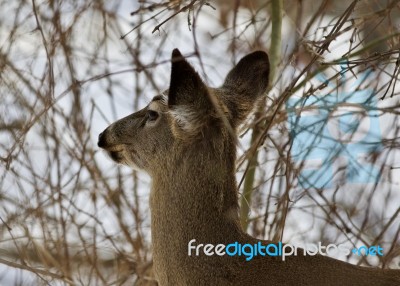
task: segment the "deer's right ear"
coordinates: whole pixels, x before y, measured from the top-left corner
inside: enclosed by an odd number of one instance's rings
[[[209,115],[212,108],[212,104],[210,100],[207,87],[203,82],[198,74],[188,62],[184,58],[181,54],[178,49],[174,49],[172,53],[172,64],[170,84],[168,98],[168,106],[172,115],[174,116],[179,129],[186,133],[197,133],[205,122],[205,116]]]

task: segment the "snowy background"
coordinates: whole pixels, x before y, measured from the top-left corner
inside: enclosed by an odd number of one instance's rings
[[[271,1],[50,1],[0,0],[0,285],[130,285],[151,266],[150,228],[148,199],[150,177],[115,164],[97,147],[97,135],[112,122],[142,108],[156,95],[169,87],[170,55],[173,48],[179,48],[210,86],[219,86],[230,69],[242,56],[256,49],[271,50]],[[351,247],[365,245],[382,245],[386,251],[383,257],[344,256],[338,253],[337,258],[357,264],[398,268],[400,260],[400,200],[399,111],[400,7],[397,1],[362,1],[353,7],[345,1],[288,1],[283,1],[280,53],[271,87],[261,112],[252,116],[241,130],[237,178],[240,183],[246,175],[254,128],[267,135],[258,149],[258,157],[254,180],[250,186],[252,192],[247,220],[247,231],[256,237],[300,244],[316,242],[342,244]],[[320,144],[322,133],[314,128],[307,142],[301,141],[301,132],[311,133],[306,125],[295,125],[297,119],[322,113],[328,115],[315,124],[340,135],[340,117],[345,114],[347,122],[358,123],[339,145],[347,151],[347,143],[356,141],[372,130],[376,138],[368,143],[374,150],[353,161],[362,163],[350,166],[352,151],[346,159]],[[307,99],[308,104],[325,99],[366,90],[375,97],[372,106],[360,105],[362,110],[349,108],[344,100],[338,100],[344,107],[311,104],[308,108],[286,104],[287,99]],[[332,181],[326,172],[315,173],[330,184],[304,183],[303,176],[312,164],[316,170],[332,167]],[[319,149],[325,150],[310,162],[307,151]],[[373,165],[378,174],[373,173],[357,172],[365,165]],[[367,72],[372,74],[365,79],[359,80]],[[255,121],[267,123],[254,127]],[[355,169],[350,179],[348,172]],[[243,182],[238,192],[243,193]]]

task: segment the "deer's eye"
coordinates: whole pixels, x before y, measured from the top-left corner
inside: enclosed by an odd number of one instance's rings
[[[159,116],[158,112],[157,112],[153,110],[147,110],[147,115],[146,113],[147,121],[151,121],[149,122],[153,121],[157,120],[157,119]]]

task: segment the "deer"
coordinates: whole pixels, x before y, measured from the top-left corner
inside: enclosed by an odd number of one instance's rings
[[[227,75],[221,87],[216,88],[208,87],[188,61],[177,48],[172,51],[169,88],[153,98],[146,107],[113,123],[99,135],[98,146],[106,151],[113,161],[148,173],[151,178],[150,200],[151,232],[154,271],[158,285],[313,285],[346,285],[350,286],[381,285],[400,285],[400,270],[357,266],[322,255],[306,255],[301,251],[283,261],[279,256],[259,255],[249,261],[239,255],[210,255],[210,244],[215,246],[215,253],[223,254],[219,245],[227,245],[232,243],[247,244],[277,245],[277,241],[259,240],[242,231],[239,218],[238,187],[235,176],[238,129],[267,91],[270,65],[267,53],[263,51],[255,51],[242,58]]]

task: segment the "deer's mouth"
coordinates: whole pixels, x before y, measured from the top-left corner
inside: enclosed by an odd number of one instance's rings
[[[122,163],[125,161],[124,152],[124,146],[122,145],[109,145],[102,143],[103,144],[98,143],[99,147],[106,151],[110,158],[117,163]]]
[[[111,159],[116,162],[119,163],[123,163],[125,160],[124,153],[123,155],[123,150],[118,150],[120,151],[108,151],[108,153]]]
[[[125,162],[124,149],[123,145],[114,145],[116,146],[112,146],[102,147],[107,153],[111,159],[117,163],[119,163],[121,164]]]

